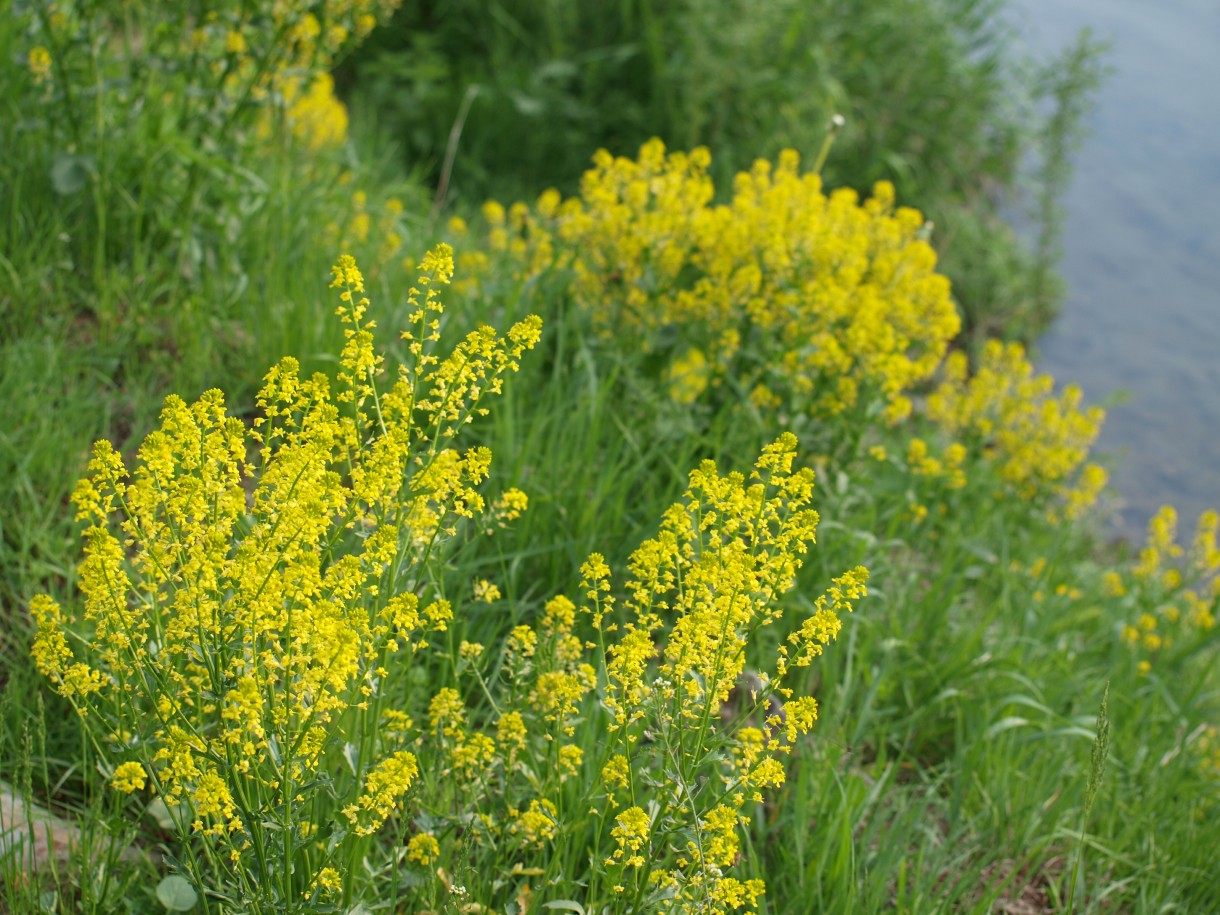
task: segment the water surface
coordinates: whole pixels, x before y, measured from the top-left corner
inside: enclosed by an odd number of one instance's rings
[[[1178,507],[1186,533],[1204,508],[1220,508],[1220,0],[1014,0],[1017,21],[1032,50],[1041,56],[1065,46],[1086,25],[1112,45],[1107,60],[1113,71],[1099,93],[1089,124],[1092,133],[1077,156],[1075,181],[1067,194],[1064,271],[1070,290],[1061,317],[1040,344],[1039,366],[1061,381],[1078,381],[1091,401],[1106,403],[1117,392],[1127,392],[1128,401],[1110,407],[1098,450],[1111,458],[1112,480],[1124,501],[1118,521],[1125,533],[1138,534],[1161,503]]]

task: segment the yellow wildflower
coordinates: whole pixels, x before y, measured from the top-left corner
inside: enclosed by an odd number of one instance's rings
[[[499,588],[494,584],[485,580],[479,580],[474,583],[473,590],[473,596],[476,601],[491,604],[501,599],[502,596]]]
[[[612,838],[616,840],[617,847],[605,863],[609,865],[620,862],[626,867],[643,867],[645,859],[640,850],[648,839],[651,827],[651,823],[647,813],[641,807],[633,806],[624,811],[616,817],[616,825],[611,831]]]
[[[112,786],[122,794],[129,794],[143,789],[146,779],[146,773],[144,767],[139,762],[129,761],[121,764],[116,768],[111,779]]]
[[[1057,495],[1066,502],[1068,515],[1075,517],[1092,504],[1105,482],[1105,470],[1094,465],[1083,466],[1105,415],[1100,408],[1081,409],[1082,392],[1070,385],[1055,396],[1053,379],[1047,375],[1036,375],[1022,347],[1016,343],[1005,344],[993,340],[987,343],[972,375],[966,354],[955,352],[944,361],[942,383],[927,399],[927,415],[975,453],[995,463],[1002,478],[1027,500],[1039,495]]]
[[[559,769],[561,781],[577,775],[583,760],[583,751],[579,746],[572,744],[561,746],[559,753]]]
[[[627,759],[621,754],[617,754],[610,759],[603,768],[601,773],[604,783],[610,788],[620,787],[625,789],[629,784],[630,771]]]
[[[397,808],[401,796],[407,792],[419,773],[416,757],[408,751],[399,751],[381,761],[366,777],[363,792],[357,802],[344,810],[344,814],[353,825],[358,836],[372,835]]]
[[[324,867],[316,875],[312,885],[325,894],[338,893],[342,888],[342,882],[338,871],[333,867]]]
[[[409,840],[407,846],[407,859],[423,866],[428,867],[438,859],[440,852],[440,847],[436,838],[428,833],[419,833]]]
[[[555,805],[548,800],[533,799],[525,812],[516,814],[515,821],[510,828],[511,832],[522,835],[526,841],[532,844],[541,845],[555,837],[557,824],[557,813]]]
[[[866,394],[880,397],[890,421],[900,421],[912,408],[904,392],[932,375],[960,324],[945,279],[935,272],[935,252],[919,235],[924,219],[914,210],[894,207],[893,187],[880,182],[866,204],[850,189],[825,194],[818,174],[801,173],[799,155],[786,149],[774,166],[765,160],[735,177],[729,202],[715,206],[708,150],[667,153],[661,141],[653,139],[631,161],[599,150],[582,180],[580,196],[562,203],[554,192],[544,193],[533,210],[515,207],[506,221],[504,208],[493,202],[484,206],[490,248],[506,252],[522,278],[559,266],[571,275],[573,296],[606,333],[648,349],[658,347],[672,328],[692,342],[664,372],[663,382],[678,402],[690,403],[711,383],[730,376],[753,392],[754,403],[770,410],[783,403],[808,403],[817,412],[838,413],[855,407]]]
[[[50,52],[44,46],[35,46],[28,52],[27,61],[29,69],[36,83],[44,83],[50,79],[52,64],[52,58]]]

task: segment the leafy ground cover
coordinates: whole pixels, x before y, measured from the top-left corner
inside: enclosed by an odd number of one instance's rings
[[[912,184],[848,186],[812,155],[750,148],[729,130],[722,150],[649,141],[618,156],[561,146],[591,164],[582,180],[517,204],[492,202],[441,216],[334,96],[329,68],[391,13],[381,4],[209,4],[210,18],[165,5],[23,4],[0,27],[6,60],[0,193],[3,461],[0,787],[77,825],[72,853],[31,875],[22,831],[0,822],[0,905],[10,912],[285,911],[1208,911],[1220,905],[1213,877],[1220,767],[1216,681],[1217,517],[1179,536],[1171,508],[1151,519],[1145,545],[1107,544],[1098,534],[1106,475],[1088,453],[1103,417],[1033,369],[1019,344],[961,345],[968,318],[942,271]]]

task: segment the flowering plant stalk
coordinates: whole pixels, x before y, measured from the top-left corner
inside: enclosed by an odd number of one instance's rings
[[[166,804],[183,847],[179,865],[221,910],[290,911],[335,895],[349,901],[360,892],[357,863],[371,854],[368,841],[418,775],[417,758],[381,733],[387,679],[453,617],[435,579],[445,548],[464,519],[511,517],[523,503],[514,491],[489,510],[478,490],[492,459],[487,448],[458,449],[454,440],[541,334],[538,318],[524,319],[502,338],[483,326],[442,358],[434,353],[442,307],[436,287],[451,279],[452,251],[442,245],[422,263],[406,342],[408,357],[388,389],[382,385],[383,359],[375,353],[362,276],[348,256],[333,269],[347,339],[336,391],[324,375],[302,378],[296,360],[287,357],[269,372],[257,401],[262,413],[251,430],[226,413],[220,391],[208,391],[194,404],[167,397],[159,429],[145,439],[131,475],[109,442],[100,442],[74,496],[78,518],[88,524],[80,576],[83,605],[70,621],[46,595],[33,600],[35,662],[87,720],[103,757],[111,761],[113,787],[124,794],[150,788]]]
[[[179,842],[178,867],[218,911],[318,911],[386,901],[397,911],[529,911],[537,901],[580,900],[586,911],[726,911],[755,906],[766,888],[760,875],[741,875],[741,829],[766,791],[784,783],[783,759],[818,717],[815,698],[793,695],[787,677],[813,661],[840,629],[840,614],[865,594],[866,569],[843,573],[762,664],[759,633],[776,621],[816,529],[812,470],[795,468],[797,438],[789,432],[764,449],[751,472],[722,475],[710,460],[691,473],[689,490],[631,557],[628,577],[617,597],[605,559],[595,553],[582,565],[578,600],[554,596],[533,623],[505,630],[491,647],[464,639],[475,613],[450,599],[444,561],[463,521],[492,529],[526,509],[526,494],[511,489],[489,506],[478,490],[492,459],[486,448],[458,449],[455,439],[541,334],[538,318],[522,320],[502,338],[480,327],[443,358],[434,353],[442,307],[436,289],[452,276],[452,253],[443,245],[424,259],[405,343],[407,357],[387,387],[358,268],[345,256],[333,270],[346,334],[336,391],[325,376],[301,377],[295,360],[285,359],[266,376],[253,429],[226,415],[218,391],[191,405],[171,396],[131,475],[109,444],[100,442],[74,500],[87,528],[80,613],[67,614],[47,596],[33,601],[35,662],[86,719],[118,793],[151,794],[166,805]],[[499,602],[499,588],[481,579],[472,589],[475,601]]]
[[[1220,517],[1215,511],[1205,511],[1199,517],[1192,542],[1187,548],[1178,542],[1176,509],[1164,505],[1149,521],[1146,540],[1134,563],[1109,569],[1102,573],[1100,582],[1103,595],[1118,604],[1119,613],[1129,619],[1121,627],[1120,638],[1131,650],[1140,676],[1147,676],[1166,654],[1189,655],[1206,643],[1216,626],[1216,615],[1220,606],[1220,549],[1217,545]]]

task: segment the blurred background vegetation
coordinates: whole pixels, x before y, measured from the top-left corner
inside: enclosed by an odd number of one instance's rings
[[[772,158],[788,146],[813,163],[835,113],[847,119],[822,172],[828,185],[867,191],[881,178],[894,182],[900,203],[920,208],[934,224],[933,237],[961,308],[968,342],[992,335],[1031,342],[1053,316],[1063,293],[1056,271],[1061,215],[1057,203],[1070,176],[1070,156],[1102,72],[1102,46],[1085,33],[1059,56],[1037,61],[1017,54],[1001,0],[621,0],[610,2],[412,0],[341,68],[339,78],[357,116],[396,142],[406,163],[459,205],[497,195],[530,199],[549,186],[570,194],[597,147],[630,157],[649,137],[660,137],[672,150],[708,145],[718,186],[759,157]]]

